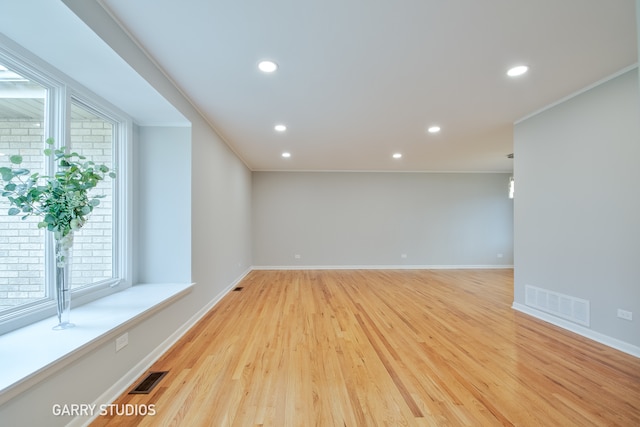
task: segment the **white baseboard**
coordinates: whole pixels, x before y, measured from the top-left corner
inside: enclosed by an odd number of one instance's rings
[[[288,265],[286,266],[252,266],[251,270],[430,270],[445,269],[449,270],[454,269],[513,269],[514,265]]]
[[[112,386],[108,389],[97,399],[93,403],[97,408],[101,406],[110,404],[131,387],[132,383],[142,375],[187,332],[200,320],[227,294],[233,289],[250,273],[251,268],[249,268],[209,302],[151,352],[143,359],[132,368]],[[81,426],[87,426],[99,416],[99,410],[90,417],[77,417],[68,424],[68,427]]]
[[[636,357],[640,358],[640,347],[631,344],[600,333],[574,323],[522,304],[514,302],[511,307],[516,310],[557,326],[575,333],[584,337],[600,343],[618,350]]]

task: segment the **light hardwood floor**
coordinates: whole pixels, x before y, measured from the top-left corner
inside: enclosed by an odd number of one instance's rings
[[[483,426],[504,425],[533,426],[640,426],[640,360],[512,310],[513,270],[461,270],[405,271],[348,270],[342,271],[253,271],[240,284],[244,289],[229,294],[150,369],[170,371],[150,395],[122,395],[115,404],[155,404],[156,415],[143,417],[99,417],[93,425],[264,426]]]

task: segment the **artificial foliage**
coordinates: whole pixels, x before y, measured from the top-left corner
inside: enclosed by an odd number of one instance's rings
[[[20,215],[23,220],[31,216],[38,216],[42,219],[37,226],[53,232],[56,240],[63,240],[73,232],[79,230],[86,222],[93,209],[100,204],[100,200],[104,195],[88,195],[105,177],[115,178],[116,174],[103,164],[97,164],[76,152],[68,152],[65,147],[54,148],[54,139],[50,138],[45,141],[48,146],[44,151],[45,156],[52,159],[57,166],[53,175],[49,176],[32,173],[28,169],[19,167],[24,159],[19,155],[9,156],[11,167],[0,167],[0,175],[5,184],[1,193],[10,203],[8,215],[15,216]]]

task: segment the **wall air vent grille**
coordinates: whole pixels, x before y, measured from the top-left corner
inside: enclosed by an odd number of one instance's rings
[[[532,286],[525,285],[525,304],[531,307],[562,318],[588,327],[590,323],[590,301],[574,297]]]

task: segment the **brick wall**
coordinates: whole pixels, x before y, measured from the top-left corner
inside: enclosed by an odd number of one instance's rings
[[[5,197],[0,197],[0,309],[33,301],[45,297],[44,278],[44,230],[37,229],[38,218],[32,218],[22,221],[19,216],[10,217],[6,213],[9,208],[9,204]],[[43,137],[42,122],[30,120],[10,120],[0,120],[0,152],[8,155],[20,153],[23,157],[23,166],[35,172],[42,172],[44,164],[44,159],[42,155]],[[1,166],[10,166],[8,156],[1,156],[0,161]]]
[[[72,257],[72,289],[113,277],[112,276],[112,210],[113,206],[112,191],[112,179],[108,178],[103,181],[92,191],[91,195],[105,195],[99,206],[94,209],[88,221],[75,236]],[[75,120],[71,121],[71,149],[99,164],[104,164],[112,168],[112,138],[113,131],[111,123],[99,119],[89,120]]]
[[[39,230],[36,225],[40,218],[30,218],[24,221],[18,216],[11,217],[6,214],[9,205],[5,198],[0,198],[0,310],[10,307],[35,301],[46,296],[44,273],[44,230]],[[112,201],[111,180],[109,179],[91,193],[108,195],[94,211],[86,225],[76,234],[72,257],[72,287],[79,287],[112,277],[112,238],[111,215]],[[41,172],[44,167],[42,122],[31,120],[0,119],[0,153],[23,155],[23,167]],[[111,167],[112,133],[112,124],[98,120],[73,120],[71,124],[71,145],[74,150],[98,163],[104,163]],[[9,165],[8,157],[4,156],[0,158],[0,165]]]

